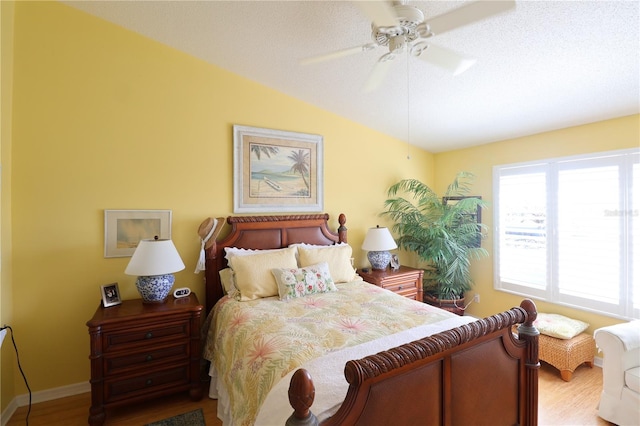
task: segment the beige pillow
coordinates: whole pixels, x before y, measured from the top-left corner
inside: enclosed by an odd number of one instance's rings
[[[225,293],[231,297],[234,297],[235,293],[237,290],[235,286],[235,279],[233,270],[230,268],[225,268],[221,270],[220,269],[219,274],[222,286]]]
[[[235,285],[240,294],[239,300],[243,301],[274,296],[278,296],[278,289],[275,278],[271,272],[272,268],[297,268],[297,264],[295,256],[295,248],[288,248],[279,251],[260,253],[242,256],[234,256],[230,258],[229,262],[235,277]]]
[[[298,246],[298,252],[300,267],[304,267],[324,262],[328,263],[332,279],[337,283],[354,281],[356,274],[355,270],[351,263],[352,249],[349,244],[309,248]]]
[[[578,320],[573,319],[557,314],[538,313],[536,321],[534,321],[534,326],[543,334],[560,339],[571,339],[584,331],[589,327],[588,323]]]

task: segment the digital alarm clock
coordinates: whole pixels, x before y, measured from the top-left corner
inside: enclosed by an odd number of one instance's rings
[[[189,296],[191,292],[192,291],[188,288],[179,288],[175,290],[173,294],[175,298],[179,298]]]

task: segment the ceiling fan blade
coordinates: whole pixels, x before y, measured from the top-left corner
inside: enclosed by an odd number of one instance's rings
[[[451,11],[427,20],[426,23],[433,35],[438,35],[446,32],[466,25],[498,14],[509,10],[515,7],[515,0],[504,0],[494,1],[482,0],[467,4]]]
[[[377,89],[384,80],[390,69],[393,62],[393,56],[384,55],[375,65],[366,82],[362,89],[363,93],[368,93],[372,92]]]
[[[363,45],[344,49],[322,55],[312,57],[300,60],[300,65],[305,65],[327,61],[340,58],[359,53],[368,51],[374,49],[377,45],[374,43],[370,43]]]
[[[392,27],[398,25],[398,20],[395,12],[390,3],[385,0],[379,0],[377,1],[354,1],[354,4],[359,7],[366,17],[374,23],[376,27]]]
[[[464,57],[458,53],[449,49],[429,44],[428,48],[424,50],[419,57],[425,61],[449,71],[455,76],[460,75],[475,64],[476,60],[474,59]]]

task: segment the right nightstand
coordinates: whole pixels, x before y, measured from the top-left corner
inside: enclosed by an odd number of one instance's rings
[[[370,268],[366,273],[361,268],[356,272],[367,282],[382,287],[403,296],[422,302],[423,300],[423,288],[422,284],[423,270],[401,265],[399,269],[395,271],[390,268],[383,270],[375,270]]]

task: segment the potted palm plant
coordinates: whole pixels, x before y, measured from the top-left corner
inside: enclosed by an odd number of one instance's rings
[[[397,238],[397,247],[415,253],[421,261],[426,263],[423,285],[424,289],[424,301],[457,313],[462,314],[463,310],[458,308],[464,306],[464,293],[472,289],[473,283],[470,272],[470,260],[488,256],[488,252],[480,246],[479,239],[487,228],[475,219],[479,208],[485,207],[486,203],[479,197],[469,196],[474,174],[460,171],[441,197],[425,184],[415,179],[404,179],[391,186],[388,190],[388,198],[385,202],[385,210],[382,214],[390,217],[394,223],[392,229]]]

